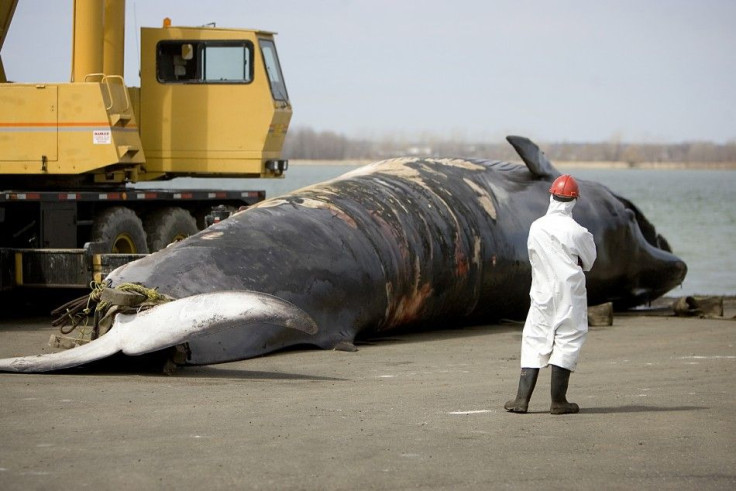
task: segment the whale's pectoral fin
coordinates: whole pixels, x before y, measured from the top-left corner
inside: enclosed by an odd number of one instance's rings
[[[129,331],[121,348],[126,355],[138,355],[162,349],[183,343],[190,339],[232,329],[239,329],[256,325],[268,325],[294,329],[314,335],[318,329],[314,320],[305,312],[293,304],[274,296],[258,292],[246,291],[229,291],[196,295],[167,303],[134,315],[119,315],[116,319],[113,329],[122,328]]]
[[[511,144],[527,166],[530,172],[537,177],[548,178],[556,178],[561,174],[548,159],[542,150],[536,144],[526,137],[511,135],[506,137],[507,141]]]
[[[87,344],[62,352],[0,360],[0,371],[23,372],[44,372],[75,367],[110,356],[120,351],[127,355],[140,355],[182,344],[193,338],[230,329],[238,329],[254,325],[273,325],[302,331],[314,335],[318,329],[314,320],[305,312],[293,304],[268,294],[248,291],[229,291],[196,295],[166,303],[133,315],[118,314],[111,330],[101,337]]]
[[[0,359],[0,371],[9,372],[40,373],[74,367],[111,356],[120,351],[120,340],[117,332],[112,331],[92,342],[64,351],[39,355],[4,359]]]

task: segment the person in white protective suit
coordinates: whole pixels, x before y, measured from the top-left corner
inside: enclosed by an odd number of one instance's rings
[[[580,351],[588,332],[587,305],[587,295],[584,272],[590,270],[596,258],[596,248],[592,234],[572,218],[572,210],[580,196],[578,185],[571,175],[562,175],[555,180],[550,188],[550,203],[546,214],[532,223],[527,242],[529,257],[532,268],[531,304],[522,334],[521,359],[521,373],[516,399],[507,402],[504,407],[508,412],[527,413],[529,402],[541,368],[551,365],[551,414],[578,413],[579,405],[567,401],[566,396],[570,374],[576,367]]]

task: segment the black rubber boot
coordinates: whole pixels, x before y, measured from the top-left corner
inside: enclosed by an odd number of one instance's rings
[[[552,401],[550,409],[550,414],[570,414],[579,412],[579,407],[577,404],[568,402],[566,397],[571,371],[554,365],[550,365],[551,369],[551,397]]]
[[[522,368],[521,371],[516,399],[508,401],[504,406],[505,409],[510,412],[523,413],[527,412],[529,402],[538,378],[539,370],[538,368]]]

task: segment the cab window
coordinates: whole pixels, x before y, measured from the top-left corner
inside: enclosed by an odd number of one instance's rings
[[[288,95],[279,62],[274,42],[267,39],[260,39],[261,50],[265,66],[266,72],[268,76],[272,95],[275,100],[288,102]]]
[[[248,41],[165,41],[159,43],[157,49],[157,79],[163,83],[205,83],[209,84],[224,83],[251,83],[253,76],[253,45]]]

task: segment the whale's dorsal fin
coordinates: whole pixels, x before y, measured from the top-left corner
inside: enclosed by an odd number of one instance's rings
[[[561,173],[553,166],[544,153],[536,144],[526,137],[509,135],[505,138],[511,144],[527,166],[530,172],[537,177],[552,178],[558,177]]]

